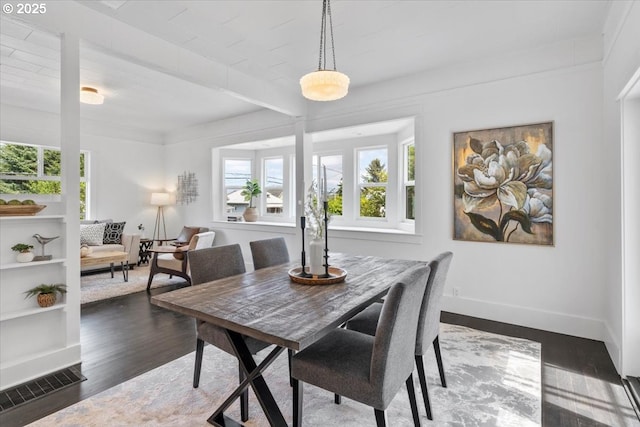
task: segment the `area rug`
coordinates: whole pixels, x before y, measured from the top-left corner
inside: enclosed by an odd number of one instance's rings
[[[441,388],[433,350],[425,358],[434,421],[427,420],[415,371],[414,373],[419,408],[424,426],[514,426],[525,427],[541,425],[541,348],[539,343],[526,340],[487,333],[461,326],[442,324],[440,338],[448,388]],[[237,363],[234,358],[212,346],[205,346],[200,388],[191,387],[195,354],[187,355],[35,422],[30,426],[209,426],[206,420],[237,384]],[[375,425],[373,409],[344,397],[341,405],[334,405],[332,393],[305,384],[304,393],[303,426],[354,426]],[[265,372],[265,378],[283,412],[285,418],[290,425],[292,410],[286,351]],[[406,388],[402,387],[387,411],[389,424],[395,426],[413,426]],[[254,396],[250,392],[250,419],[245,426],[268,426],[267,422]],[[239,421],[239,405],[236,401],[226,414]],[[268,349],[258,354],[264,358],[268,353]]]
[[[91,274],[81,276],[81,304],[86,304],[92,302],[129,294],[146,290],[149,274],[149,266],[139,266],[129,272],[128,282],[124,282],[122,272],[115,270],[113,279],[109,271],[101,273]],[[153,280],[151,289],[186,282],[183,278],[177,277],[169,278],[169,276],[164,274],[157,274]]]

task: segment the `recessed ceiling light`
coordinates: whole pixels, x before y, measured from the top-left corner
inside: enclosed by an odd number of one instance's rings
[[[90,87],[82,87],[80,94],[80,100],[82,103],[96,105],[103,104],[104,100],[104,96],[98,93],[97,89]]]

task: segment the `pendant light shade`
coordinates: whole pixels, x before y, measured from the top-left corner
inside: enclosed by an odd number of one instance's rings
[[[87,104],[98,105],[103,104],[104,100],[104,96],[98,93],[97,89],[90,87],[82,87],[80,93],[80,102]]]
[[[300,83],[302,89],[302,93],[305,98],[316,101],[330,101],[340,99],[347,95],[350,81],[349,77],[340,72],[332,70],[320,70],[306,74],[301,78]]]
[[[348,76],[336,70],[336,66],[330,0],[323,0],[323,6],[321,26],[320,43],[318,70],[304,75],[300,80],[302,95],[306,98],[315,101],[331,101],[340,99],[347,95],[350,80]],[[331,44],[331,51],[333,63],[333,69],[326,69],[327,29],[327,19],[329,23],[328,27]]]

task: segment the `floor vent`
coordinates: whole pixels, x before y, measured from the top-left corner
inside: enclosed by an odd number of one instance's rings
[[[27,403],[74,384],[86,380],[84,376],[74,368],[66,368],[6,390],[0,392],[0,413],[7,411],[23,404]]]

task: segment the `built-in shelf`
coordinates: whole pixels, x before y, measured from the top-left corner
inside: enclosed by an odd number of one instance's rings
[[[0,270],[23,268],[33,267],[45,265],[65,263],[66,259],[64,258],[56,258],[46,261],[34,261],[21,263],[17,262],[0,265]]]
[[[64,219],[66,215],[23,215],[21,216],[0,216],[0,220],[4,221],[5,220],[30,220],[53,219]]]
[[[15,311],[3,313],[0,316],[0,321],[2,321],[24,317],[51,311],[63,309],[66,307],[66,303],[57,303],[52,306],[48,307],[34,307],[26,309]]]

